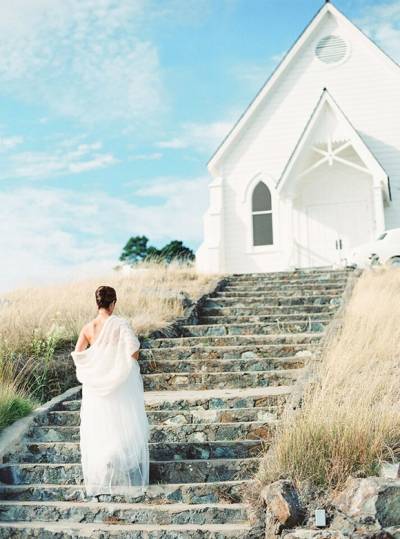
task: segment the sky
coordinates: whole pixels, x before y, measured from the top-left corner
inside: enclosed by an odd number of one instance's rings
[[[145,235],[157,248],[176,238],[195,250],[202,241],[202,216],[208,205],[208,182],[207,162],[218,145],[322,4],[322,0],[15,0],[0,4],[0,293],[22,286],[39,285],[103,274],[116,265],[123,247],[130,236]],[[336,0],[335,5],[391,55],[396,61],[400,61],[400,0]]]

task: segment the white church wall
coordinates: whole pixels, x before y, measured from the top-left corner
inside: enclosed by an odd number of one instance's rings
[[[236,140],[226,152],[217,167],[225,182],[223,206],[224,249],[225,271],[274,271],[286,268],[293,258],[293,246],[290,237],[290,204],[275,197],[274,203],[276,220],[274,232],[279,238],[279,247],[257,252],[248,252],[249,220],[248,208],[241,200],[241,193],[257,174],[264,173],[272,193],[288,159],[296,144],[325,86],[390,176],[393,202],[385,211],[387,227],[400,226],[400,120],[400,69],[375,54],[365,42],[365,38],[330,15],[304,45],[298,56],[291,63]],[[314,50],[319,40],[330,33],[341,35],[349,43],[350,53],[348,59],[339,65],[326,65],[315,57]],[[293,220],[301,226],[301,219],[293,215]]]

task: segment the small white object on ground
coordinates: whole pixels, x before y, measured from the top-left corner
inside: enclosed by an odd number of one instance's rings
[[[324,509],[316,509],[315,512],[315,525],[318,527],[325,527],[326,525],[326,513]]]

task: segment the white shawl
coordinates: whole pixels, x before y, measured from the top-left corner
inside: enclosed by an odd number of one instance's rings
[[[122,382],[126,380],[134,364],[139,371],[138,361],[132,358],[132,354],[140,348],[140,343],[127,319],[111,314],[104,323],[102,328],[93,345],[82,351],[73,351],[71,355],[75,363],[77,379],[90,391],[100,396],[107,395],[116,389]]]

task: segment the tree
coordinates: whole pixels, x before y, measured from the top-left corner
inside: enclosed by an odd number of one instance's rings
[[[173,260],[178,260],[185,261],[194,260],[195,256],[191,249],[183,245],[183,242],[176,240],[172,241],[160,249],[150,245],[148,247],[148,238],[145,236],[133,236],[128,241],[124,247],[121,255],[119,258],[120,261],[132,264],[145,260],[156,260],[169,263]]]
[[[147,244],[149,239],[145,236],[131,236],[124,247],[121,255],[119,259],[121,261],[133,263],[143,260],[147,256],[148,250]]]
[[[185,261],[194,260],[195,256],[192,250],[188,247],[184,246],[182,241],[173,240],[162,248],[160,251],[160,258],[164,260],[169,263],[173,260],[180,260]]]

